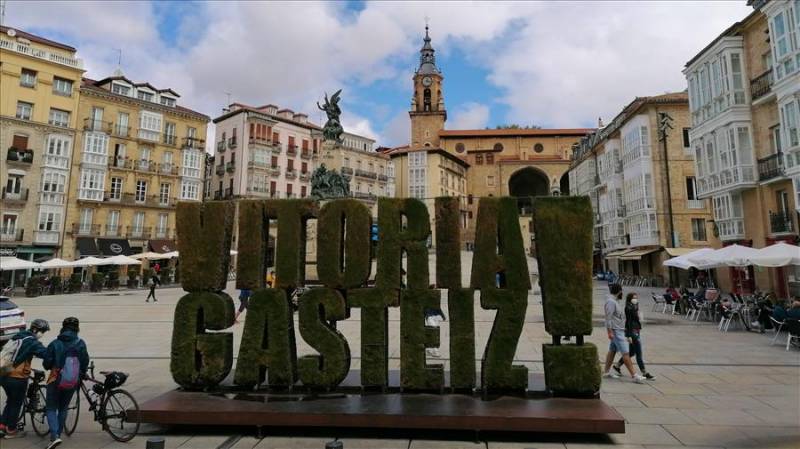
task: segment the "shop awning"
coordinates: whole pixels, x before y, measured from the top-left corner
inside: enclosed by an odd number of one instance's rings
[[[674,257],[683,256],[691,253],[701,248],[665,248],[664,249],[670,257]]]
[[[167,253],[172,252],[177,250],[176,244],[174,240],[166,239],[154,239],[149,241],[149,245],[150,251],[158,253]]]
[[[659,247],[653,247],[649,248],[634,249],[629,251],[619,256],[619,260],[639,260],[643,256],[656,252],[660,251],[662,249]]]
[[[127,256],[133,253],[132,252],[128,240],[124,239],[98,239],[97,242],[100,252],[104,256],[113,256],[122,255]]]
[[[624,254],[630,251],[630,249],[628,248],[623,248],[625,249],[621,249],[613,251],[612,251],[606,254],[605,255],[606,258],[617,258],[623,254]]]
[[[78,237],[76,240],[77,247],[79,256],[83,257],[86,256],[96,256],[100,255],[97,245],[94,238],[84,237]]]

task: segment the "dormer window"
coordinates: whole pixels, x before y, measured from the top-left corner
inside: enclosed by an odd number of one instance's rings
[[[113,83],[111,88],[112,92],[113,93],[126,96],[130,96],[130,87],[119,84]]]
[[[176,105],[176,100],[172,98],[168,97],[161,96],[160,99],[160,103],[163,105],[173,107]]]
[[[140,100],[151,102],[153,101],[154,96],[152,93],[144,91],[138,91],[137,94],[137,98]]]

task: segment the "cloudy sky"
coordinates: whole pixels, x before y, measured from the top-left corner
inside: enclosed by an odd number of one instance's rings
[[[88,78],[102,78],[117,69],[118,49],[122,49],[122,71],[131,79],[174,89],[182,95],[181,103],[215,117],[228,100],[254,105],[272,103],[307,113],[316,122],[323,120],[314,103],[327,92],[343,88],[343,122],[347,130],[376,137],[380,145],[400,145],[408,142],[411,84],[427,16],[439,66],[445,75],[444,94],[449,116],[448,129],[479,128],[507,123],[534,124],[545,127],[592,127],[599,117],[609,120],[634,97],[685,89],[683,64],[728,26],[752,12],[745,0],[697,2],[637,1],[442,3],[414,2],[325,2],[321,3],[197,2],[44,2],[8,0],[4,24],[73,45],[84,60]]]

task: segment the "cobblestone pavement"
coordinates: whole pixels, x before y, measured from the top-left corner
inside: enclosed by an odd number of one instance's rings
[[[763,335],[737,329],[721,334],[714,323],[688,321],[681,317],[651,311],[650,288],[630,288],[640,293],[645,319],[643,332],[645,359],[656,380],[642,385],[626,380],[603,380],[601,398],[625,416],[627,431],[624,435],[578,437],[567,435],[532,435],[530,441],[517,442],[497,441],[480,434],[457,437],[464,441],[384,438],[378,439],[342,438],[345,448],[588,448],[599,447],[644,448],[704,447],[733,448],[800,448],[800,350],[785,351],[785,343],[771,345],[772,333]],[[144,303],[146,291],[126,291],[13,299],[25,309],[27,319],[44,318],[55,324],[70,314],[80,317],[83,337],[99,370],[123,370],[131,375],[127,387],[141,402],[175,387],[169,373],[169,351],[174,307],[183,291],[175,287],[158,290],[159,303]],[[256,438],[250,430],[217,428],[166,428],[144,424],[141,435],[128,444],[116,443],[83,413],[77,432],[60,447],[67,448],[144,448],[148,437],[164,435],[169,448],[321,448],[336,435],[326,435]],[[551,340],[544,330],[540,297],[532,292],[516,360],[535,371],[543,371],[541,345]],[[603,358],[607,342],[602,322],[602,306],[607,285],[597,282],[594,286],[595,333],[587,339],[599,346]],[[338,325],[350,343],[354,370],[360,366],[359,312],[355,308],[350,319]],[[494,313],[476,308],[477,354],[481,354],[490,330]],[[390,368],[399,369],[399,311],[390,311]],[[31,434],[17,440],[0,440],[1,449],[45,447],[46,441]],[[448,364],[448,323],[442,327],[442,360]],[[234,329],[237,348],[243,326]],[[298,338],[300,355],[310,351]],[[231,282],[228,293],[235,293]]]

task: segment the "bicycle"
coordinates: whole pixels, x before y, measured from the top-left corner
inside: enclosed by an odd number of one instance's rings
[[[45,377],[44,371],[34,369],[32,372],[31,381],[28,386],[23,404],[17,424],[18,431],[24,431],[27,422],[26,415],[30,416],[32,426],[36,434],[41,437],[46,436],[49,432],[49,427],[46,416],[46,386],[41,383]]]
[[[139,421],[131,421],[127,419],[128,413],[133,411],[137,417],[139,413],[139,407],[134,397],[128,391],[118,388],[124,384],[128,377],[126,373],[111,371],[103,371],[99,373],[106,378],[102,381],[97,380],[94,373],[94,361],[89,364],[89,373],[81,383],[79,391],[68,408],[67,418],[69,422],[65,424],[65,433],[70,436],[77,426],[80,412],[80,392],[89,404],[88,410],[93,412],[94,421],[99,422],[104,430],[115,440],[119,442],[128,442],[137,435],[140,425]],[[69,420],[74,415],[74,421]],[[86,385],[92,383],[91,388]]]

